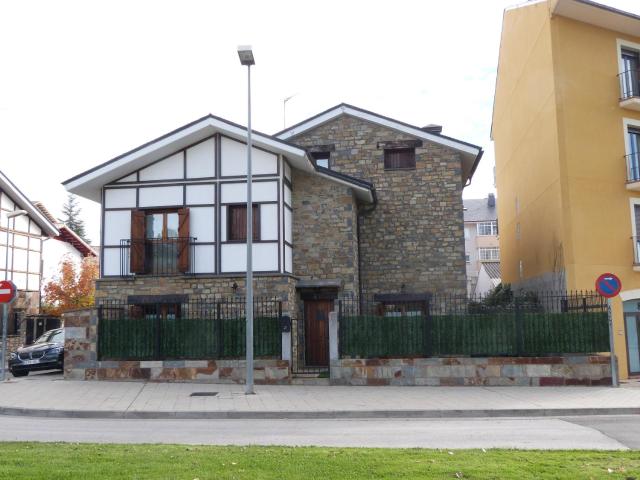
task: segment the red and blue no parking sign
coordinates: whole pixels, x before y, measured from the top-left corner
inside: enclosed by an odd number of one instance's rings
[[[617,296],[621,290],[622,286],[620,279],[614,274],[610,273],[604,273],[597,278],[596,283],[596,289],[599,294],[607,298],[611,298]]]

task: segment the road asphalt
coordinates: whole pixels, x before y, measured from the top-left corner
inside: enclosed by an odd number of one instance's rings
[[[0,441],[12,441],[118,443],[153,443],[231,445],[256,445],[419,448],[459,449],[468,448],[570,449],[621,450],[640,448],[640,416],[604,416],[545,418],[420,419],[318,420],[205,420],[73,419],[0,416]]]

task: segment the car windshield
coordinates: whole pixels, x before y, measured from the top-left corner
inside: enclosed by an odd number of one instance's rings
[[[35,344],[46,343],[50,342],[53,343],[60,343],[64,342],[64,331],[57,331],[55,332],[47,332],[41,336],[34,342]]]

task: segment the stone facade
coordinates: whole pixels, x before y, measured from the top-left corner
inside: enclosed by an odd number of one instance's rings
[[[301,146],[308,147],[332,144],[335,148],[330,157],[330,169],[373,183],[377,192],[378,204],[374,210],[359,216],[360,238],[360,276],[363,294],[405,292],[443,292],[464,294],[466,289],[464,249],[461,158],[455,150],[425,141],[421,147],[416,148],[416,168],[409,170],[384,170],[384,150],[378,147],[378,142],[416,140],[409,135],[346,115],[342,115],[328,122],[293,137],[289,141]]]
[[[584,386],[611,385],[612,381],[609,356],[578,356],[548,357],[499,357],[477,358],[460,357],[442,358],[392,359],[343,359],[331,361],[331,383],[338,385],[410,385],[443,386],[547,386],[580,385]]]
[[[358,292],[358,268],[357,219],[357,206],[350,188],[322,178],[294,170],[292,179],[293,233],[294,252],[293,256],[294,274],[301,279],[341,280],[343,290],[349,292]]]
[[[97,343],[98,315],[96,309],[85,309],[64,313],[63,318],[65,326],[65,342],[64,375],[65,379],[78,380],[138,380],[161,381],[205,381],[211,383],[243,383],[246,375],[246,363],[242,360],[213,360],[209,359],[197,360],[163,361],[99,361],[97,357]],[[289,362],[285,360],[256,359],[254,365],[254,381],[259,384],[277,384],[290,382]]]

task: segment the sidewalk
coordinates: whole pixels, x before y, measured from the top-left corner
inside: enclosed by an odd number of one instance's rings
[[[11,381],[0,385],[0,414],[60,417],[107,418],[300,418],[437,418],[550,416],[640,414],[640,387],[627,385],[617,389],[606,387],[425,387],[255,386],[256,395],[244,395],[242,385],[224,384],[65,381],[60,376],[39,378],[33,377]],[[217,392],[216,396],[190,396],[195,392]]]

